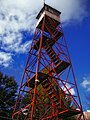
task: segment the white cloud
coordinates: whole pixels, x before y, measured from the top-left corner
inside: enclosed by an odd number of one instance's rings
[[[15,52],[20,53],[24,53],[29,50],[29,49],[31,42],[30,40],[29,42],[25,42],[25,43],[20,45],[19,47],[19,45],[14,48],[12,47],[14,46],[10,47],[13,49],[14,52],[14,49],[16,49]]]
[[[23,43],[22,42],[22,34],[20,33],[10,33],[7,35],[3,36],[3,42],[1,48],[1,49],[9,52],[9,51],[17,53],[25,53],[28,49],[31,43],[31,41],[27,41]],[[5,46],[6,46],[6,47],[5,48]]]
[[[61,13],[61,21],[64,22],[68,22],[72,21],[72,23],[74,19],[76,22],[81,22],[86,15],[87,15],[86,6],[87,0],[84,1],[80,0],[67,0],[69,1],[65,0],[53,0],[53,3],[52,0],[50,0],[46,2],[48,2],[48,3],[52,5],[52,6],[56,8],[60,11],[61,11],[62,15]]]
[[[83,77],[83,82],[81,83],[82,87],[83,87],[88,91],[90,91],[90,77]]]
[[[69,92],[73,95],[75,95],[75,91],[74,88],[72,88],[70,84],[67,83],[65,84],[66,87],[63,86],[62,89],[63,89],[63,91],[65,91],[67,94],[69,94]],[[67,91],[68,88],[69,92]],[[67,89],[66,88],[67,88]]]
[[[0,65],[1,63],[4,67],[8,67],[8,66],[12,61],[12,57],[10,56],[13,56],[9,53],[4,52],[0,52]]]
[[[30,40],[23,41],[23,36],[21,32],[22,31],[29,31],[30,34],[32,34],[35,27],[36,22],[35,18],[37,14],[43,5],[43,0],[23,0],[25,1],[19,0],[0,0],[0,43],[1,49],[0,53],[3,51],[7,53],[8,51],[11,55],[11,59],[12,57],[12,52],[19,53],[25,53],[28,49],[29,46],[31,42]],[[86,1],[86,2],[82,2],[82,0],[63,0],[53,0],[53,3],[52,0],[46,0],[46,3],[57,9],[62,12],[61,19],[62,22],[67,22],[74,21],[74,20],[78,22],[78,21],[82,21],[85,16],[87,15],[86,6],[86,5],[87,0]],[[1,62],[0,65],[2,64]]]

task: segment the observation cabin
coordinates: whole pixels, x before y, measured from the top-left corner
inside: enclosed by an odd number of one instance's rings
[[[54,21],[58,26],[60,23],[60,16],[61,12],[60,12],[54,8],[53,8],[50,6],[46,4],[44,4],[43,8],[42,8],[36,17],[37,23],[36,24],[36,28],[37,28],[41,29],[43,18],[44,20],[44,15],[45,17],[45,23],[49,22],[48,23],[50,22],[46,19],[49,18],[53,20],[51,21]]]

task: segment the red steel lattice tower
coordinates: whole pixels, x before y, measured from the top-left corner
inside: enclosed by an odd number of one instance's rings
[[[36,17],[37,21],[36,27],[33,39],[32,40],[32,44],[31,44],[26,65],[20,86],[18,95],[14,109],[12,117],[12,119],[29,120],[63,120],[63,119],[77,115],[77,119],[80,120],[83,118],[83,120],[85,120],[83,113],[77,86],[70,58],[68,51],[67,45],[65,40],[64,35],[60,21],[60,14],[62,13],[46,4],[44,4],[44,6]],[[24,100],[24,99],[25,94],[26,95],[28,99]]]

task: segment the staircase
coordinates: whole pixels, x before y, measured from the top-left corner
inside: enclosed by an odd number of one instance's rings
[[[61,62],[61,61],[57,56],[55,52],[54,53],[53,49],[49,46],[50,45],[45,42],[46,43],[44,47],[48,55],[51,59],[51,60],[55,65],[59,65],[57,64]]]
[[[44,43],[44,48],[46,52],[50,58],[52,62],[53,62],[55,66],[54,69],[57,74],[58,74],[67,68],[67,67],[71,64],[65,61],[61,60],[60,59],[56,54],[50,45],[51,44],[53,43],[49,43],[49,45],[47,41],[45,42]],[[50,71],[53,72],[53,71],[54,70]]]
[[[59,93],[54,89],[54,85],[53,87],[49,79],[51,78],[48,78],[46,79],[41,83],[45,91],[50,99],[53,103],[55,107],[59,112],[60,109],[61,104],[60,106],[60,100]]]

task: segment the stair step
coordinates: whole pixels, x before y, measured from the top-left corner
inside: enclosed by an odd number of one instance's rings
[[[43,87],[46,88],[51,85],[49,84],[44,84]]]
[[[58,58],[54,63],[57,65],[58,64],[61,62]]]
[[[49,95],[53,93],[51,89],[49,92],[48,90],[48,93]],[[50,95],[50,97],[51,97],[51,96]]]
[[[46,79],[41,83],[44,84],[48,82],[48,79]]]
[[[54,95],[50,98],[53,99],[57,96],[55,95]]]
[[[53,90],[49,87],[45,90],[48,92],[51,90]]]
[[[52,50],[50,50],[46,52],[49,54],[52,53]]]
[[[50,58],[53,59],[57,56],[53,54],[54,55],[50,55]]]
[[[53,51],[51,50],[47,51],[47,53],[49,54]]]
[[[51,50],[50,47],[46,46],[45,50],[47,51]]]
[[[52,90],[51,92],[48,93],[49,95],[54,94]]]
[[[57,55],[53,53],[51,56],[51,57],[55,56],[54,57]]]
[[[55,105],[57,106],[61,104],[59,103],[58,101]]]
[[[56,57],[55,51],[54,53],[53,50],[50,48],[52,47],[44,46],[45,49],[51,59],[56,65],[60,63],[60,59]]]
[[[52,47],[46,46],[45,50],[48,51],[49,50],[53,50],[50,48]]]
[[[49,56],[54,54],[53,51],[49,54]]]

